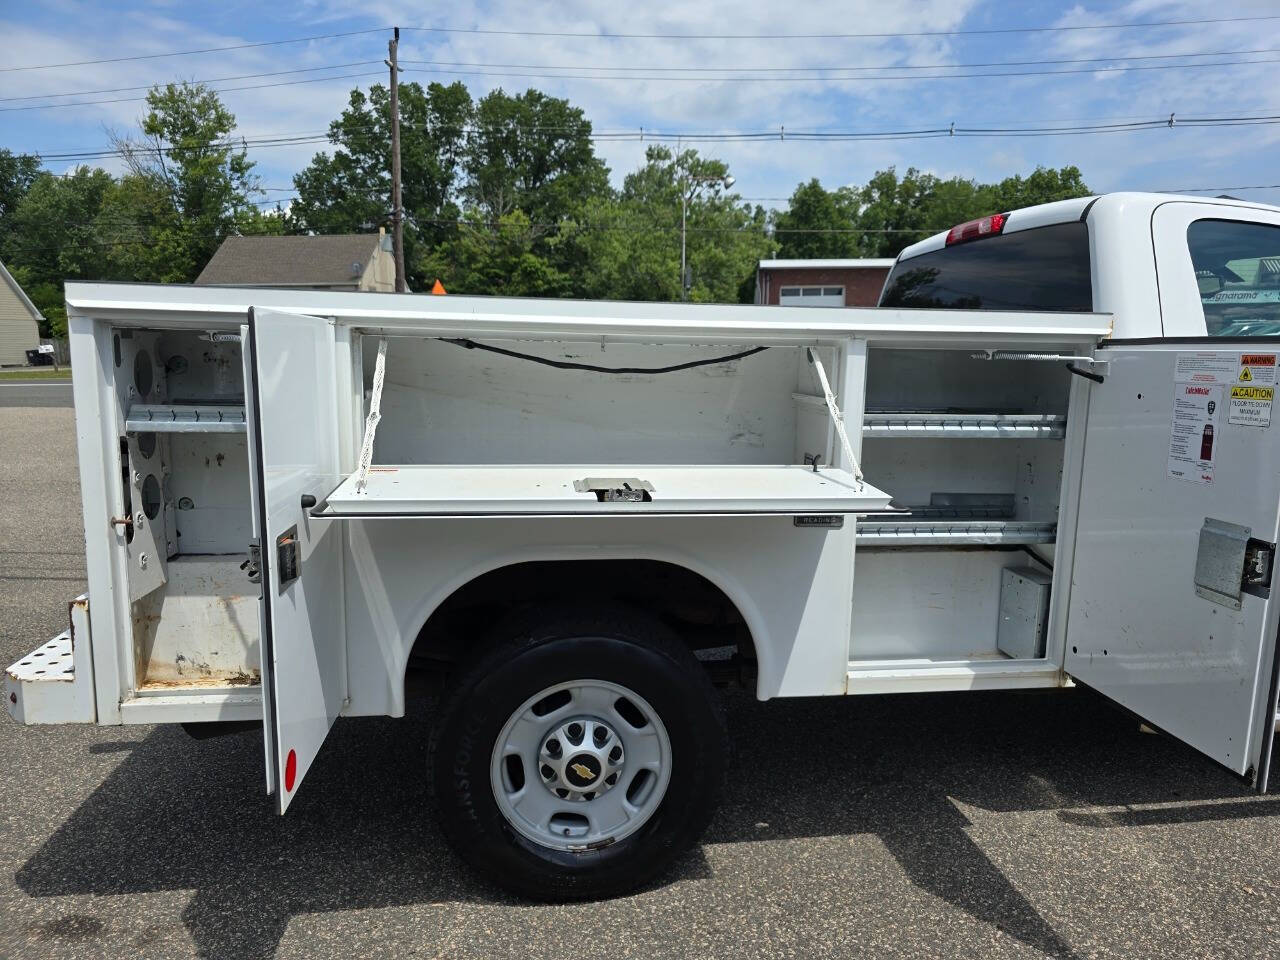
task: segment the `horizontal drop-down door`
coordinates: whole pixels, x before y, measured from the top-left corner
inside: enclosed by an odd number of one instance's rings
[[[1252,772],[1259,789],[1265,789],[1275,720],[1274,664],[1278,614],[1271,565],[1280,514],[1280,417],[1266,423],[1255,408],[1233,402],[1232,389],[1242,378],[1275,380],[1276,345],[1208,341],[1107,347],[1097,354],[1111,363],[1104,383],[1090,385],[1078,525],[1071,578],[1065,672],[1240,774]],[[1260,354],[1270,364],[1256,375],[1245,369]]]
[[[345,695],[345,651],[341,525],[310,517],[302,505],[303,494],[321,498],[338,480],[337,415],[333,327],[326,319],[254,308],[243,332],[251,466],[254,495],[254,525],[261,548],[262,630],[262,681],[268,790],[275,790],[281,814],[288,807],[342,706]]]
[[[675,514],[847,514],[886,510],[890,497],[843,470],[800,466],[615,466],[517,465],[513,466],[388,466],[371,468],[366,489],[358,490],[355,476],[350,477],[329,495],[324,516],[493,516]]]

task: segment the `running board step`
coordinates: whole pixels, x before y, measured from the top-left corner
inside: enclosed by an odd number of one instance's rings
[[[90,723],[96,720],[92,666],[89,641],[88,596],[83,595],[70,603],[70,629],[21,658],[7,669],[4,679],[5,706],[14,720],[25,725],[66,723]]]

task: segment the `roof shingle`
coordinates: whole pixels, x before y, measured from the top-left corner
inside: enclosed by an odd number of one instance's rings
[[[321,286],[356,285],[379,245],[378,234],[254,237],[230,237],[225,240],[195,281],[196,285]]]

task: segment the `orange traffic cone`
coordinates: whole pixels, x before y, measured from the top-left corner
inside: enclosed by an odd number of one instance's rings
[[[434,283],[431,292],[432,295],[444,295],[448,293],[438,277]]]

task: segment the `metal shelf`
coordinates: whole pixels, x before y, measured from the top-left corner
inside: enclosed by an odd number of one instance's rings
[[[867,412],[863,418],[863,437],[914,438],[953,438],[966,437],[989,438],[1062,438],[1065,434],[1066,417],[1061,415],[1038,414],[955,413],[939,412]]]
[[[238,404],[211,404],[195,405],[173,404],[136,404],[130,407],[125,422],[125,432],[184,433],[246,433],[245,407]]]
[[[891,517],[883,519],[867,519],[858,521],[857,540],[860,544],[882,546],[965,545],[1006,545],[1052,543],[1056,537],[1056,522],[1004,520],[896,520]]]

